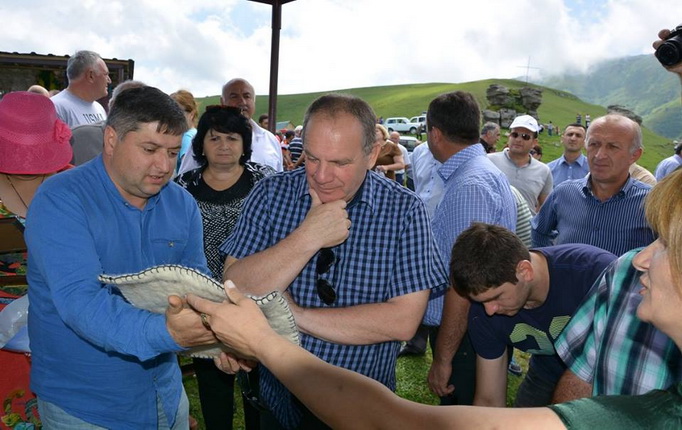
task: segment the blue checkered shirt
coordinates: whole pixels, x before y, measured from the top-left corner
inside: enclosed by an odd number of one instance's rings
[[[555,349],[571,371],[581,379],[593,385],[593,395],[631,395],[642,394],[654,389],[663,389],[682,380],[682,357],[678,348],[668,337],[650,324],[642,321],[635,314],[642,297],[639,292],[642,288],[639,279],[640,273],[631,264],[639,248],[623,255],[606,269],[573,316],[570,322],[555,343]]]
[[[337,298],[332,307],[344,307],[368,303],[385,302],[391,298],[427,289],[444,290],[447,284],[447,273],[430,229],[429,220],[424,204],[415,194],[404,187],[373,172],[368,172],[362,187],[347,207],[352,226],[348,240],[332,249],[339,261],[323,276],[335,286]],[[242,213],[232,234],[221,247],[221,251],[236,258],[242,258],[270,247],[286,237],[301,224],[311,206],[304,168],[264,178],[254,188],[245,202]],[[340,345],[302,334],[301,341],[304,348],[329,363],[352,370],[377,380],[391,389],[395,389],[395,364],[400,345],[397,341],[366,345]],[[300,413],[291,402],[290,393],[264,368],[261,378],[261,395],[281,424],[287,427],[296,426]],[[295,302],[302,307],[326,307],[316,293],[316,256],[304,268],[288,288]]]
[[[500,225],[512,231],[516,228],[517,209],[515,199],[506,176],[488,159],[482,145],[474,144],[460,151],[451,157],[438,169],[438,173],[445,183],[442,198],[435,211],[432,221],[432,228],[444,262],[449,265],[452,247],[458,235],[474,222],[480,222]],[[436,326],[440,325],[442,315],[443,297],[432,293],[423,324]]]
[[[581,179],[565,181],[552,191],[538,213],[531,221],[533,247],[542,247],[570,243],[582,243],[596,246],[611,252],[616,255],[621,255],[632,249],[649,245],[655,237],[644,216],[643,204],[651,186],[629,177],[620,191],[603,203],[592,194],[589,176]]]

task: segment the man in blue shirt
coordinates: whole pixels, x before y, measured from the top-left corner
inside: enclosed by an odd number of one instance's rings
[[[589,245],[573,244],[528,250],[513,232],[498,226],[477,223],[460,234],[453,248],[450,266],[451,283],[458,294],[473,301],[468,317],[470,338],[476,352],[476,386],[475,405],[505,407],[506,401],[508,347],[533,353],[528,372],[517,393],[516,407],[544,406],[550,403],[556,383],[565,370],[565,366],[554,349],[553,342],[562,331],[585,296],[604,269],[617,258],[613,254]]]
[[[586,141],[588,163],[590,167],[590,174],[585,178],[566,181],[554,189],[537,215],[531,221],[533,246],[548,246],[552,244],[578,243],[591,244],[620,256],[631,249],[649,245],[655,238],[644,217],[643,202],[651,187],[630,177],[629,168],[642,155],[642,134],[638,124],[625,116],[610,114],[594,120],[587,132]]]
[[[165,316],[132,307],[117,291],[99,282],[98,275],[132,273],[159,264],[181,264],[207,272],[202,245],[202,226],[199,211],[191,196],[170,180],[187,124],[183,112],[171,97],[154,88],[142,87],[123,91],[117,98],[110,112],[104,134],[103,154],[79,167],[59,174],[45,181],[33,200],[27,221],[28,271],[30,310],[28,324],[32,353],[31,389],[37,394],[39,409],[44,428],[115,428],[119,429],[162,428],[188,428],[188,406],[175,353],[187,347],[215,342],[212,332],[202,325],[199,315],[183,306],[181,298],[171,297]]]
[[[655,176],[657,181],[661,181],[665,176],[682,166],[682,142],[678,143],[675,143],[673,155],[661,161],[657,166],[655,172]]]
[[[554,189],[559,184],[567,180],[584,178],[589,172],[589,168],[587,158],[581,153],[584,147],[586,130],[581,124],[574,123],[566,126],[561,137],[561,141],[564,147],[564,153],[558,158],[552,161],[547,164],[552,173]]]
[[[395,390],[395,364],[401,341],[407,341],[413,336],[423,316],[430,291],[434,289],[442,293],[447,281],[447,274],[429,225],[429,219],[424,203],[406,188],[371,171],[380,149],[375,142],[375,115],[367,103],[354,96],[331,94],[319,98],[311,104],[305,116],[303,130],[305,169],[298,169],[264,179],[257,184],[246,201],[237,225],[221,249],[227,256],[225,278],[232,280],[240,290],[257,295],[277,289],[286,293],[297,324],[302,333],[302,346],[327,362],[359,372]],[[261,395],[273,414],[261,414],[262,428],[326,428],[315,416],[300,405],[266,369],[262,369]]]
[[[476,100],[470,93],[458,91],[440,95],[431,101],[427,114],[427,132],[429,149],[436,160],[443,164],[436,171],[444,183],[443,194],[432,220],[432,227],[443,261],[449,261],[451,249],[458,235],[475,221],[501,225],[513,231],[516,224],[516,204],[506,176],[489,160],[482,145],[478,144],[480,124],[480,111]],[[466,314],[470,304],[451,289],[446,294],[444,309],[442,298],[432,298],[425,320],[426,325],[440,326],[435,346],[434,359],[429,375],[429,383],[432,390],[441,397],[441,404],[471,404],[473,400],[474,381],[474,354],[466,334]]]

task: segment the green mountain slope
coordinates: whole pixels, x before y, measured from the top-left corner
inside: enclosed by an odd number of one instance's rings
[[[503,85],[511,89],[525,86],[525,82],[514,80],[486,80],[454,84],[450,83],[436,83],[345,89],[334,91],[348,93],[361,97],[373,107],[377,116],[389,117],[394,116],[414,116],[426,110],[430,101],[438,95],[446,92],[460,90],[472,92],[483,109],[487,106],[486,89],[493,83]],[[562,128],[566,125],[575,121],[576,113],[590,114],[593,119],[606,113],[606,108],[597,104],[587,103],[569,92],[530,84],[543,90],[543,101],[538,111],[541,123],[552,122]],[[294,124],[302,124],[306,108],[313,100],[326,92],[309,93],[278,96],[277,121],[290,121]],[[639,164],[653,171],[661,159],[671,155],[672,151],[669,140],[645,128],[644,139],[647,149]],[[558,136],[549,136],[545,133],[540,136],[540,143],[543,147],[544,153],[543,161],[549,162],[562,154]],[[268,95],[258,95],[256,109],[257,114],[266,113],[268,109]],[[201,113],[204,106],[219,103],[219,96],[198,99]],[[501,148],[505,137],[497,144]]]
[[[672,74],[663,69],[653,55],[640,55],[612,60],[601,63],[585,73],[551,77],[542,80],[540,84],[571,92],[586,101],[603,106],[620,104],[642,116],[644,124],[661,135],[672,139],[682,137],[682,113],[680,105],[680,81]]]

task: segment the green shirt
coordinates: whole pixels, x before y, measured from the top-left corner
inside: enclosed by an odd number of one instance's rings
[[[596,429],[602,430],[641,429],[682,429],[682,383],[678,383],[667,390],[654,390],[646,394],[637,396],[602,396],[580,399],[566,403],[548,406],[557,414],[568,429]]]

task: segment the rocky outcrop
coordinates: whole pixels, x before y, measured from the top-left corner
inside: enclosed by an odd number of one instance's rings
[[[486,97],[490,105],[499,106],[506,106],[513,103],[513,98],[510,94],[510,90],[501,85],[493,84],[488,87],[486,91]]]
[[[511,90],[499,84],[491,84],[486,91],[486,96],[488,103],[488,107],[483,110],[483,122],[491,121],[497,123],[503,128],[508,128],[511,123],[516,116],[526,113],[539,120],[537,110],[542,102],[542,90],[537,88],[529,87],[524,87],[519,90]]]

